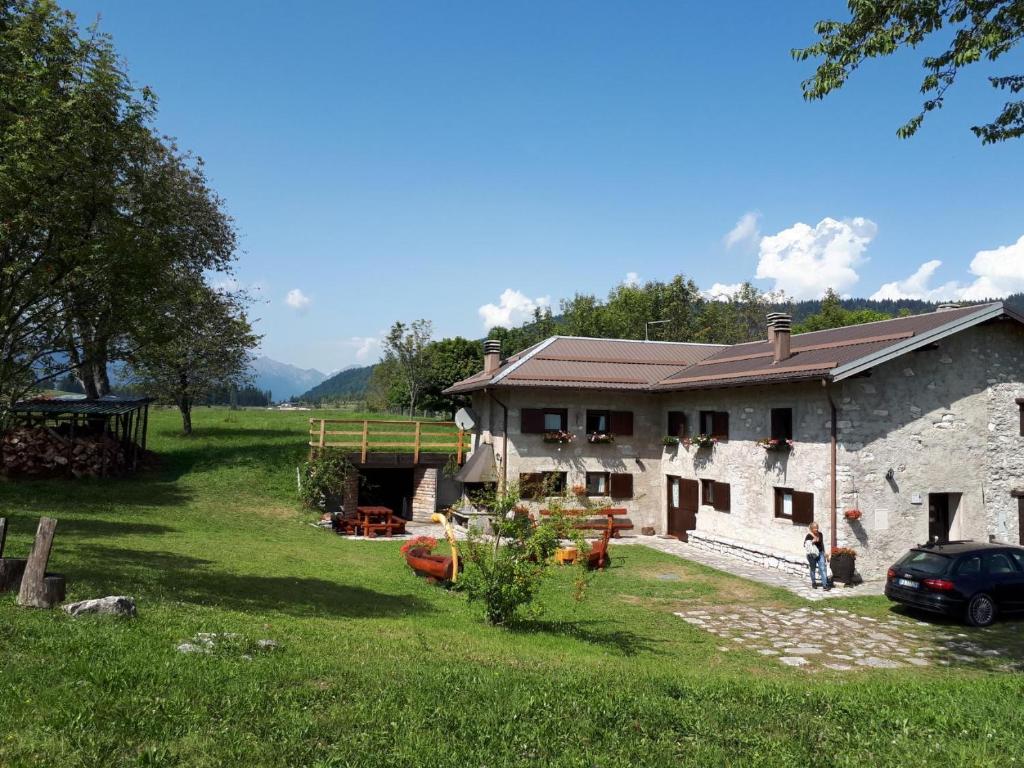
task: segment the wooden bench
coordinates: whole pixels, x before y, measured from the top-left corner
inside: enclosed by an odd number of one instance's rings
[[[634,529],[633,523],[627,520],[616,520],[615,518],[629,514],[625,508],[611,508],[596,511],[588,510],[567,510],[561,513],[569,517],[590,518],[595,519],[582,519],[572,525],[578,530],[593,530],[602,532],[601,537],[592,544],[587,555],[587,567],[602,569],[608,567],[611,561],[608,551],[610,539],[614,537],[618,537],[621,531]],[[548,510],[541,510],[541,514],[547,516],[553,514]],[[604,520],[598,519],[604,516]]]

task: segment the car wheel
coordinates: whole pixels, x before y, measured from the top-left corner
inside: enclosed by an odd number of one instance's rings
[[[970,601],[967,608],[967,620],[972,626],[983,627],[991,625],[994,621],[996,616],[997,610],[995,602],[989,595],[983,593],[974,596]]]

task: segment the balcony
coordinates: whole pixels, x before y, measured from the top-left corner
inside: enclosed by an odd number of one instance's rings
[[[338,449],[359,457],[359,462],[365,464],[372,461],[374,454],[389,453],[418,465],[422,459],[453,456],[460,466],[468,443],[465,433],[453,422],[382,420],[339,420],[310,418],[310,456],[326,449]]]

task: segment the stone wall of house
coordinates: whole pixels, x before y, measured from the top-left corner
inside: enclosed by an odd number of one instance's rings
[[[664,409],[686,412],[690,435],[699,432],[699,411],[727,411],[729,415],[729,438],[710,449],[666,448],[662,468],[663,474],[698,480],[707,479],[730,484],[731,508],[729,512],[718,511],[703,502],[698,513],[696,529],[701,542],[717,539],[761,551],[769,558],[779,552],[800,555],[807,527],[775,516],[775,487],[788,488],[814,494],[814,514],[828,541],[830,508],[829,459],[829,406],[821,382],[770,386],[725,388],[695,392],[680,392],[665,396]],[[758,440],[770,436],[771,408],[791,408],[793,413],[793,437],[795,446],[792,452],[770,452],[757,445]],[[667,518],[667,494],[661,504],[662,531]]]
[[[1014,399],[1024,396],[1024,329],[1008,321],[961,331],[926,350],[909,353],[872,369],[869,374],[826,387],[820,382],[657,394],[555,389],[505,389],[497,395],[509,406],[508,479],[515,482],[521,472],[566,471],[568,484],[583,483],[587,471],[630,472],[634,477],[634,499],[612,501],[627,508],[638,530],[645,525],[664,533],[667,519],[666,475],[730,483],[731,510],[723,513],[705,505],[697,513],[696,543],[712,548],[742,551],[745,557],[788,568],[799,563],[805,527],[775,517],[775,487],[814,493],[814,513],[826,537],[830,537],[830,395],[837,408],[838,440],[837,471],[838,543],[858,550],[858,570],[868,578],[883,578],[886,568],[909,547],[928,539],[929,493],[959,494],[951,537],[1019,541],[1017,502],[1009,492],[1024,487],[1024,437],[1020,437],[1020,407]],[[662,446],[669,411],[685,411],[691,434],[698,430],[700,410],[730,412],[729,439],[708,450]],[[575,442],[561,446],[544,443],[541,435],[520,434],[520,412],[523,407],[567,408]],[[633,411],[634,435],[609,445],[589,445],[584,434],[587,408]],[[792,408],[795,446],[791,454],[767,452],[755,442],[769,435],[771,408]],[[491,431],[501,474],[502,410],[479,394],[473,399],[477,412],[484,415],[481,432]],[[846,521],[842,512],[855,508],[863,512],[860,521]]]
[[[567,487],[585,483],[587,472],[628,473],[633,475],[633,499],[592,498],[593,502],[626,508],[637,532],[643,527],[652,526],[664,530],[660,514],[664,492],[664,477],[660,470],[662,451],[661,442],[667,427],[658,398],[648,394],[557,389],[504,389],[497,395],[508,408],[508,481],[518,482],[520,474],[552,471],[567,472]],[[572,443],[562,445],[544,442],[543,435],[520,433],[522,408],[568,408],[568,430],[576,437]],[[618,436],[612,444],[589,444],[585,433],[587,408],[633,412],[633,436]],[[502,408],[492,404],[488,424],[486,415],[480,432],[492,432],[499,477],[502,470]],[[474,396],[474,408],[478,414],[487,414],[485,395]],[[533,502],[526,505],[537,510],[544,506],[542,502]]]
[[[990,535],[1017,540],[1016,504],[1009,491],[1024,478],[1023,441],[1019,434],[1019,408],[1014,401],[1024,380],[1024,332],[1014,324],[999,323],[970,329],[940,341],[935,348],[910,353],[873,369],[870,377],[847,380],[836,387],[840,412],[840,511],[856,507],[864,513],[860,521],[851,523],[840,517],[839,542],[858,549],[860,571],[879,575],[910,546],[927,541],[929,530],[929,493],[960,493],[950,537],[987,541]]]

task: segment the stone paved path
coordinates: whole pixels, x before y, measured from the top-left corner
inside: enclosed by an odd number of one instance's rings
[[[717,608],[693,609],[674,613],[685,621],[726,641],[721,651],[752,650],[779,663],[811,671],[823,669],[842,671],[871,668],[882,669],[959,665],[985,666],[1007,671],[1024,671],[1024,662],[1006,648],[985,646],[975,629],[969,634],[958,627],[938,627],[909,618],[891,617],[879,620],[832,607],[789,609],[725,606]]]
[[[811,588],[809,577],[799,578],[787,572],[753,565],[728,555],[708,552],[674,539],[664,539],[654,536],[634,536],[614,540],[613,546],[623,544],[640,544],[650,548],[767,585],[784,588],[808,600],[817,601],[846,597],[884,594],[884,582],[872,581],[853,587],[846,587],[838,584],[828,592]]]

